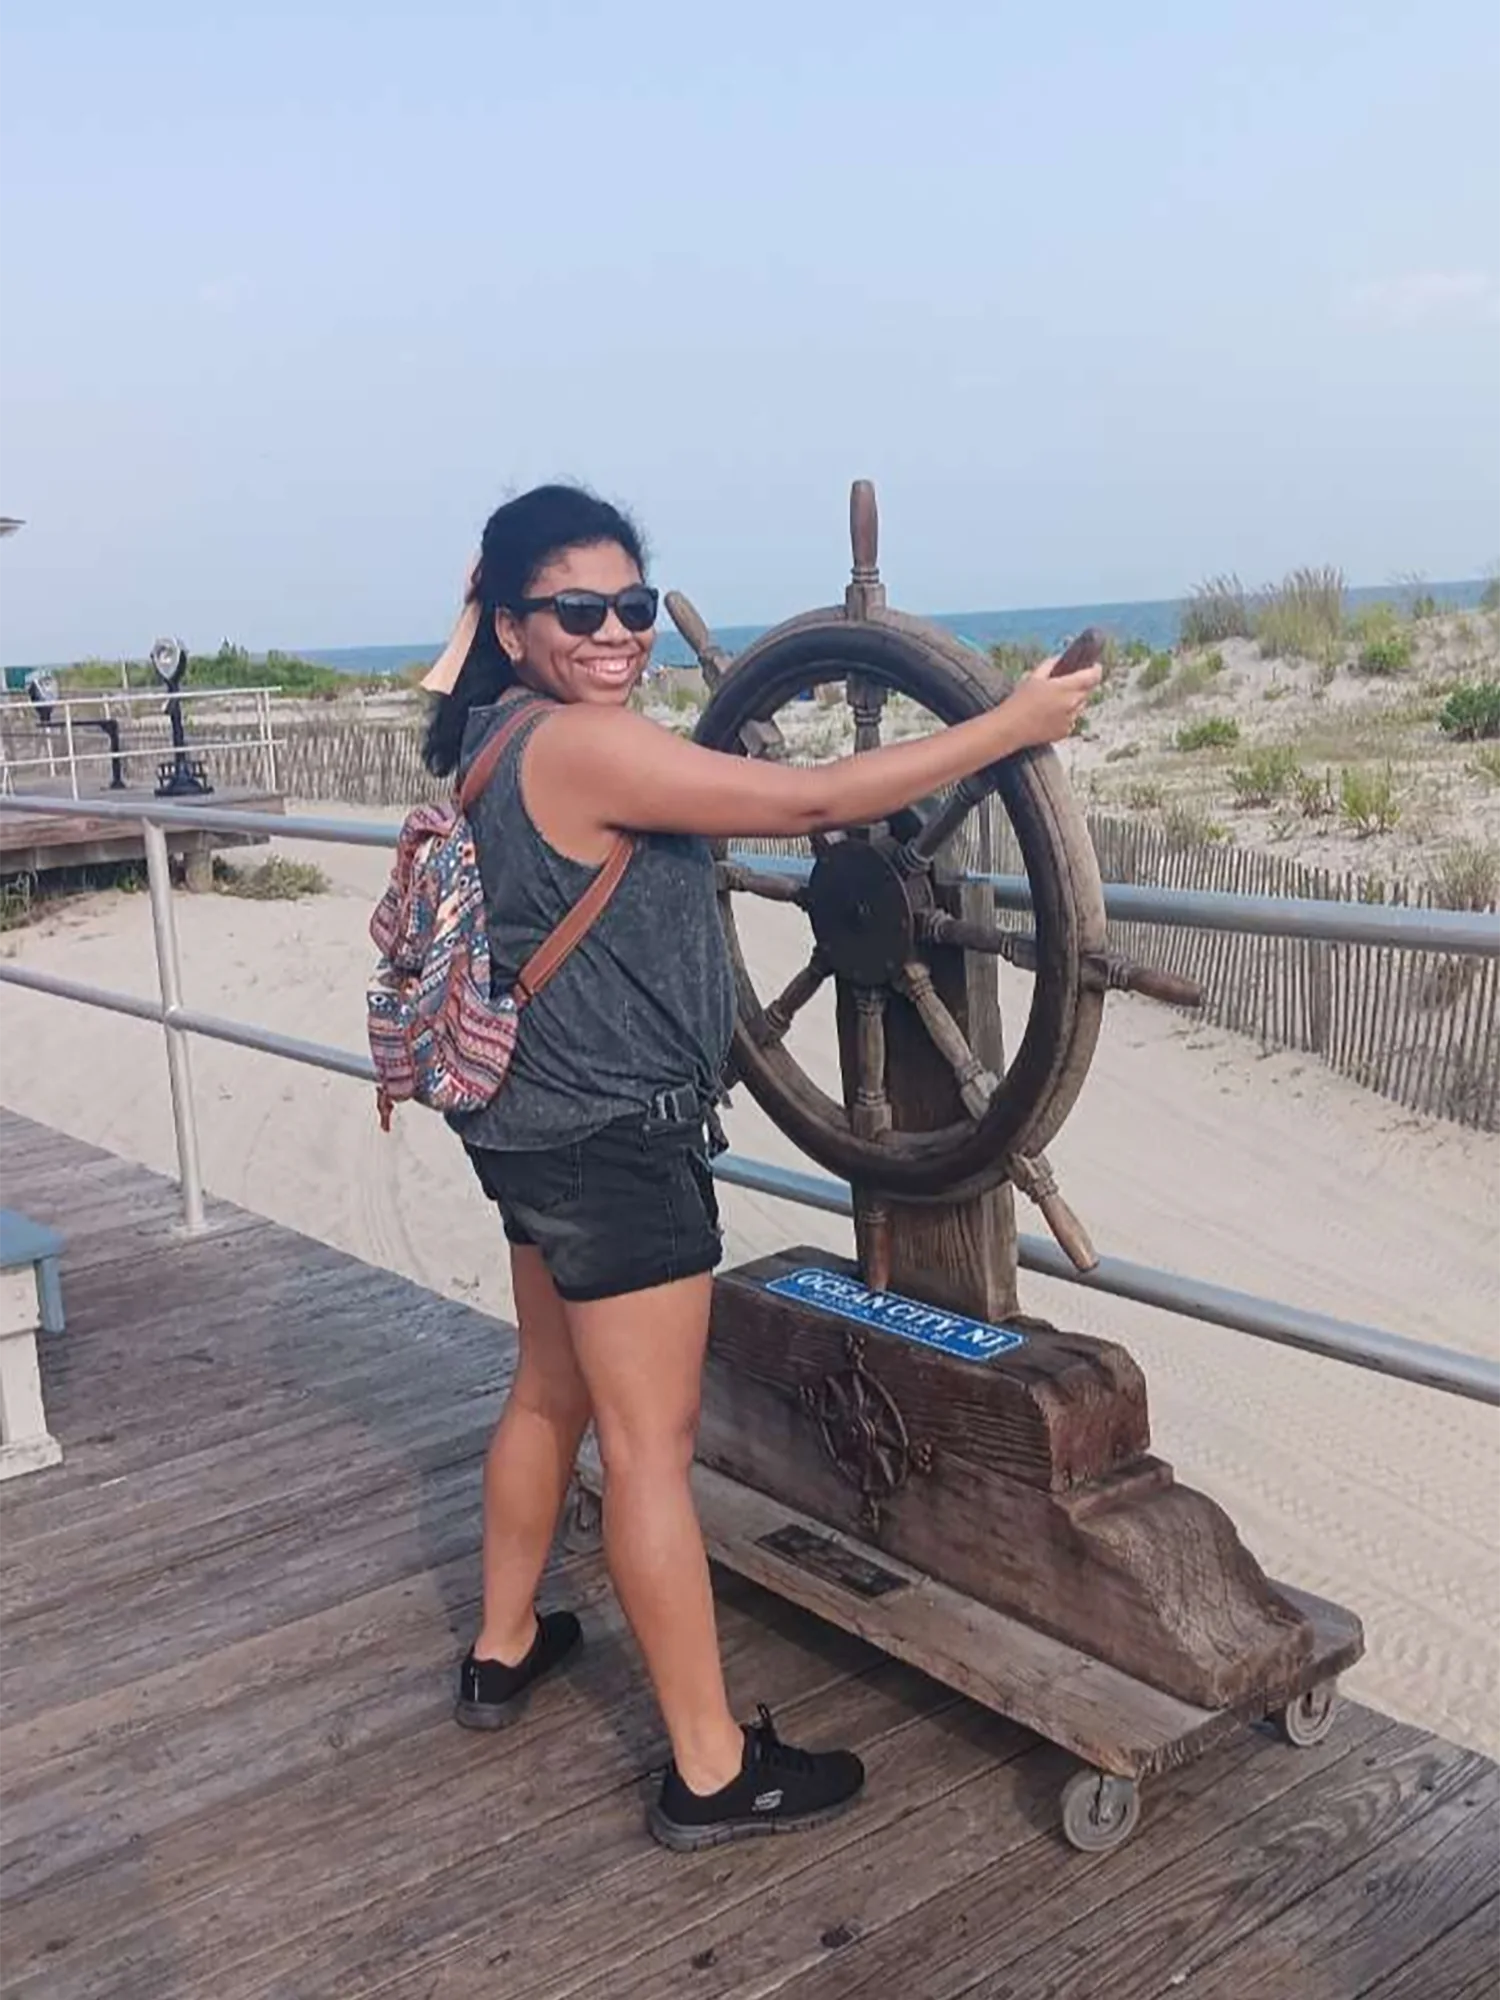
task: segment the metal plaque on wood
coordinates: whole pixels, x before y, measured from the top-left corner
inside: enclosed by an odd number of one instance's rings
[[[768,1291],[871,1328],[968,1360],[986,1362],[1023,1346],[1026,1336],[1014,1328],[981,1322],[889,1292],[873,1291],[851,1276],[815,1267],[805,1267],[768,1281]]]
[[[876,1599],[908,1586],[906,1579],[861,1555],[833,1536],[792,1523],[758,1538],[758,1545],[831,1583],[867,1599]]]

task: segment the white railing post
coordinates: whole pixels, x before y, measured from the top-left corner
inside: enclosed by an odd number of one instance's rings
[[[190,1234],[204,1229],[203,1193],[187,1034],[172,1018],[182,1005],[180,962],[166,838],[161,826],[145,820],[143,830],[154,938],[185,1225]]]
[[[272,691],[268,688],[260,691],[259,699],[263,725],[264,769],[264,782],[266,791],[273,794],[277,791],[277,776],[273,730]]]
[[[76,800],[80,797],[79,789],[71,704],[66,698],[63,704],[65,743],[69,779],[72,797]]]

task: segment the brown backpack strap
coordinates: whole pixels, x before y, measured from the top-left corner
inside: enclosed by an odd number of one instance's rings
[[[545,704],[535,700],[521,698],[510,716],[495,730],[479,752],[457,791],[456,800],[459,811],[466,814],[491,780],[505,751],[525,722]]]
[[[593,926],[618,887],[634,851],[634,839],[622,834],[584,894],[523,966],[516,979],[514,991],[522,1006],[538,995]],[[466,813],[493,777],[503,754],[524,724],[546,703],[522,697],[511,715],[495,730],[474,760],[457,795],[459,811]]]
[[[536,997],[599,918],[623,878],[634,850],[634,839],[621,834],[592,882],[570,911],[524,965],[515,982],[516,998],[521,1005]]]

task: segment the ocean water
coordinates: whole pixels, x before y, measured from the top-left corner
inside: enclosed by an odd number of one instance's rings
[[[999,642],[1037,643],[1053,651],[1087,626],[1096,626],[1125,644],[1136,639],[1156,649],[1172,647],[1178,636],[1182,600],[1174,599],[928,615],[931,621],[983,650]],[[326,649],[285,648],[304,658],[354,675],[369,676],[399,672],[415,662],[432,661],[442,649],[443,640],[433,642]],[[1423,584],[1442,605],[1458,610],[1476,609],[1485,586],[1480,579]],[[689,650],[664,618],[654,656],[662,664],[691,664]],[[1410,591],[1372,585],[1346,591],[1346,604],[1352,609],[1378,602],[1409,601]],[[738,653],[769,628],[765,626],[717,627],[714,637],[732,654]]]

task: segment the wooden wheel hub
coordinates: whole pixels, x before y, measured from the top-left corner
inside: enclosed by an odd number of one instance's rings
[[[806,907],[817,945],[834,975],[862,987],[890,986],[912,959],[916,944],[915,914],[909,885],[896,864],[896,844],[888,839],[838,841],[826,848],[815,864],[807,890]]]

